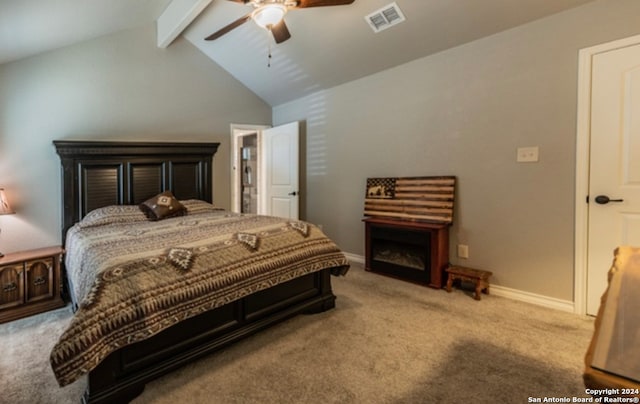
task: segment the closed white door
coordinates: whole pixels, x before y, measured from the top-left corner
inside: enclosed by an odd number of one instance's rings
[[[299,123],[295,122],[264,130],[261,134],[264,147],[263,170],[266,184],[265,197],[265,214],[298,220],[299,215]]]
[[[607,273],[613,260],[613,253],[616,247],[622,245],[640,246],[640,43],[593,55],[592,68],[590,151],[587,278],[587,314],[596,315],[600,304],[600,299],[607,286]]]

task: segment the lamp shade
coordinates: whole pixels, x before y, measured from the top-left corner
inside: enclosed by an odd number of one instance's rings
[[[280,22],[286,13],[287,9],[284,5],[275,3],[265,5],[257,9],[252,13],[252,17],[256,24],[264,28],[268,28],[275,25]]]
[[[0,188],[0,215],[11,214],[15,213],[11,208],[8,202],[4,189]]]

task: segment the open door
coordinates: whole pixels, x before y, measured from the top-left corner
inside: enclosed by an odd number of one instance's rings
[[[262,135],[263,155],[261,166],[265,185],[262,202],[258,212],[263,214],[294,219],[299,219],[299,122],[294,122],[263,130]]]

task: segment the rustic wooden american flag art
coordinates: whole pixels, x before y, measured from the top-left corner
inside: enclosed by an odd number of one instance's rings
[[[368,217],[383,217],[401,220],[409,220],[452,224],[456,177],[452,176],[436,176],[432,177],[367,178],[364,215]]]

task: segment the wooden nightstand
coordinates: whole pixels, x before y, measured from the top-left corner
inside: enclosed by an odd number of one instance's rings
[[[61,296],[61,282],[60,265],[61,257],[64,251],[60,246],[44,248],[7,254],[0,259],[0,323],[2,323],[64,306],[64,302]]]

